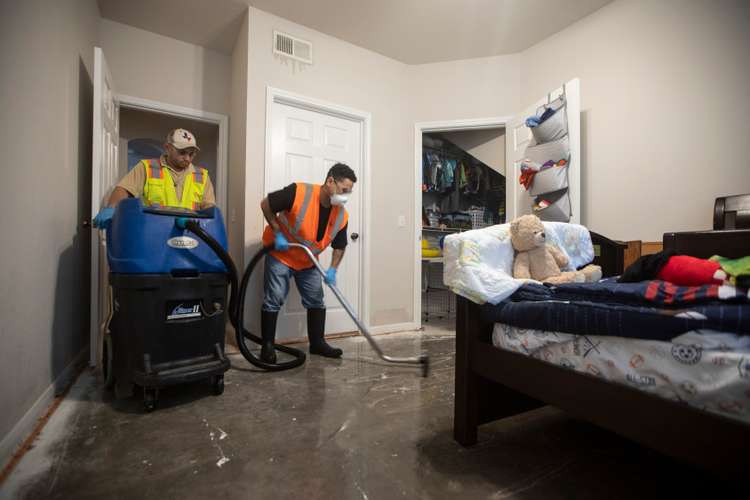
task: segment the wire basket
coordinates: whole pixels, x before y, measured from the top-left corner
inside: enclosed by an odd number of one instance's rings
[[[426,321],[433,317],[445,318],[446,317],[450,318],[455,317],[456,307],[455,300],[455,296],[450,290],[429,290],[422,293],[422,314]]]
[[[423,265],[422,282],[422,314],[426,322],[433,317],[445,318],[446,317],[455,317],[456,307],[455,300],[455,296],[445,285],[443,281],[443,267],[442,263],[431,264]]]
[[[469,210],[469,214],[471,218],[472,229],[477,229],[486,227],[491,225],[487,223],[485,216],[485,212],[486,212],[484,207],[474,207]]]

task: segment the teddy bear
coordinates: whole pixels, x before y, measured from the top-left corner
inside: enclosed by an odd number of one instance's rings
[[[578,271],[561,271],[569,262],[568,256],[556,246],[546,243],[545,229],[541,220],[536,215],[524,215],[514,220],[510,225],[511,243],[516,253],[513,265],[513,277],[517,279],[530,279],[555,284],[575,282],[595,282],[602,278],[601,266],[589,265]]]

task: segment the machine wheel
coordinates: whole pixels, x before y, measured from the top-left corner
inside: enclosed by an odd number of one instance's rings
[[[147,412],[151,412],[155,410],[158,396],[157,390],[153,388],[144,388],[144,398],[143,400],[144,408]]]
[[[224,390],[224,376],[222,375],[212,377],[212,382],[213,392],[215,395],[219,395],[223,394]]]
[[[102,363],[102,373],[104,381],[104,388],[107,390],[112,390],[114,386],[115,382],[113,370],[113,343],[110,335],[108,334],[104,336],[103,342]]]

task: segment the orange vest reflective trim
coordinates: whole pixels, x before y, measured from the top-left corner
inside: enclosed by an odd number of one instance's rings
[[[306,245],[316,257],[326,249],[338,233],[348,223],[348,214],[342,206],[332,206],[325,232],[321,241],[317,242],[317,233],[320,211],[320,185],[301,183],[296,183],[296,190],[295,199],[291,210],[285,211],[278,215],[279,224],[282,232],[289,241]],[[271,255],[292,269],[301,270],[312,266],[308,256],[301,248],[291,248],[287,251],[270,251]],[[263,246],[273,245],[274,239],[274,234],[271,226],[266,226],[263,236]]]

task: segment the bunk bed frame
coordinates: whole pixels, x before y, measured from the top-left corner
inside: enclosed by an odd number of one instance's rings
[[[550,404],[575,417],[585,420],[680,460],[712,470],[722,476],[737,478],[747,474],[747,446],[750,441],[750,425],[709,413],[624,386],[562,368],[533,358],[494,347],[491,340],[493,325],[481,322],[479,306],[457,295],[454,427],[454,438],[465,447],[476,444],[479,425]],[[704,258],[716,253],[732,258],[750,254],[750,230],[665,233],[663,240],[665,249]],[[621,274],[624,245],[592,233],[592,239],[598,248],[598,261],[603,268],[605,276]]]

